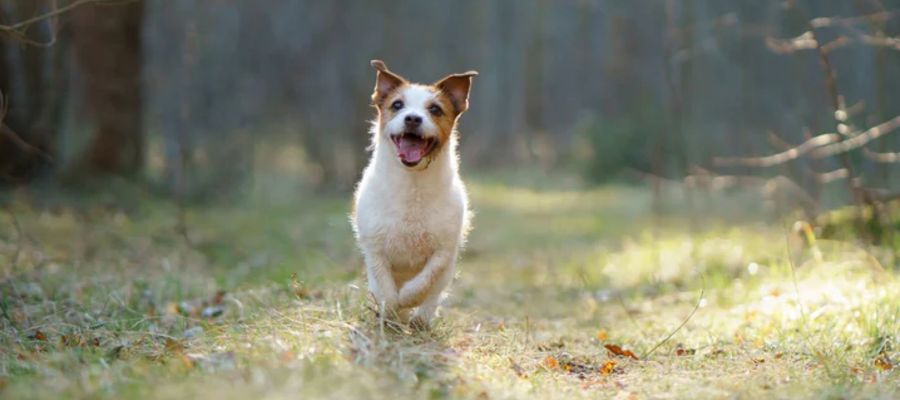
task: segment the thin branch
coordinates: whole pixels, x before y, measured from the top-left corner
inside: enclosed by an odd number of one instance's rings
[[[78,0],[63,7],[62,7],[10,25],[4,25],[0,24],[0,32],[14,34],[21,33],[21,31],[36,23],[61,15],[84,5],[95,3],[106,3],[113,2],[110,0]]]
[[[646,359],[656,351],[662,345],[667,342],[689,322],[703,303],[706,285],[705,276],[701,273],[700,275],[703,282],[703,286],[701,289],[697,303],[689,314],[681,323],[678,327],[671,332],[663,339],[647,352],[640,357],[642,359]]]
[[[879,163],[900,163],[900,152],[878,152],[872,151],[867,148],[864,148],[863,151],[864,156],[870,160]]]
[[[0,137],[4,136],[10,139],[13,143],[31,153],[36,154],[45,161],[49,163],[53,163],[53,157],[43,150],[29,143],[23,139],[8,127],[0,122]]]
[[[849,138],[847,138],[840,142],[827,145],[816,149],[810,155],[815,158],[822,158],[845,153],[863,146],[873,140],[890,133],[900,127],[900,114],[892,119],[882,123],[859,134]]]
[[[895,10],[893,11],[881,11],[865,15],[853,17],[821,17],[815,18],[810,21],[810,25],[814,28],[821,28],[835,26],[850,26],[855,24],[875,21],[876,22],[884,22],[900,14],[900,11]]]
[[[797,146],[773,155],[761,157],[731,158],[718,157],[713,160],[714,164],[721,166],[735,166],[739,165],[743,166],[764,167],[779,165],[798,158],[817,148],[840,141],[840,135],[833,133],[828,133],[813,137]]]

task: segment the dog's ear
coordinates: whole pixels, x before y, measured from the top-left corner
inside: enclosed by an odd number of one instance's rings
[[[388,70],[388,69],[382,60],[372,60],[371,64],[377,71],[376,82],[373,94],[372,99],[374,105],[380,105],[391,92],[398,87],[408,82],[405,79]]]
[[[455,109],[457,115],[462,113],[467,110],[469,93],[472,81],[474,76],[479,75],[475,70],[462,73],[449,75],[434,84],[434,86],[442,91],[448,98]]]

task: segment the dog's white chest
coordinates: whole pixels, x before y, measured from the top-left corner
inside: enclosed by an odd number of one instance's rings
[[[447,181],[425,181],[409,187],[410,182],[399,184],[376,174],[370,174],[368,170],[359,188],[356,206],[355,226],[360,243],[365,251],[375,251],[385,257],[399,282],[420,272],[429,258],[438,250],[455,250],[461,244],[466,208],[465,190],[458,178]]]

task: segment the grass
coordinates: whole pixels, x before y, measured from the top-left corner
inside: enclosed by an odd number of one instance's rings
[[[813,243],[780,225],[749,217],[738,223],[686,215],[653,216],[649,191],[643,188],[610,186],[583,191],[561,179],[540,190],[518,180],[495,176],[470,181],[476,220],[458,277],[440,318],[429,332],[415,332],[382,325],[370,310],[362,268],[347,221],[348,196],[300,195],[288,202],[255,202],[242,206],[185,209],[186,236],[177,232],[179,210],[169,202],[147,196],[124,211],[101,202],[31,207],[37,198],[19,194],[0,221],[0,305],[0,397],[7,398],[521,398],[758,398],[898,398],[900,389],[896,360],[900,360],[900,285],[897,281],[897,262],[889,251],[819,238]],[[603,346],[611,343],[633,351],[639,359],[611,355]]]

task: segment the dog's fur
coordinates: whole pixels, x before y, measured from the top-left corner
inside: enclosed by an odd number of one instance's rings
[[[372,99],[378,115],[372,126],[372,156],[355,193],[354,211],[351,220],[367,269],[368,284],[384,315],[406,322],[410,310],[415,308],[410,324],[427,326],[437,309],[443,292],[454,277],[458,255],[468,230],[470,217],[466,190],[458,172],[457,139],[456,125],[459,118],[468,107],[468,94],[475,71],[450,75],[431,85],[414,84],[387,69],[383,62],[374,59],[371,64],[377,70],[376,83]],[[416,117],[422,121],[416,125]]]

